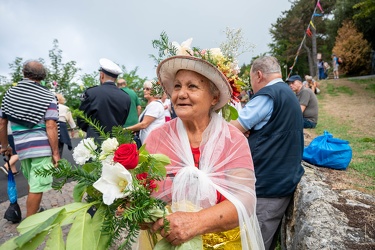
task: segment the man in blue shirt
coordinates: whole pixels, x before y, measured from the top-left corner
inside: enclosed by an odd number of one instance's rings
[[[276,58],[268,56],[258,58],[254,61],[250,71],[251,83],[254,95],[241,111],[237,120],[230,122],[247,136],[253,159],[256,178],[257,215],[266,249],[274,249],[282,219],[293,195],[294,191],[304,172],[301,162],[303,151],[303,122],[302,113],[297,98],[286,83],[282,81],[281,68]]]

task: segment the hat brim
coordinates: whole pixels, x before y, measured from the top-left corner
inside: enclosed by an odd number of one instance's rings
[[[173,91],[174,85],[175,76],[179,70],[189,70],[195,72],[204,76],[210,80],[219,90],[220,94],[219,102],[214,106],[214,110],[218,110],[228,103],[231,97],[232,93],[232,89],[226,77],[217,67],[206,61],[192,56],[172,56],[160,62],[157,68],[157,76],[163,88],[168,95],[171,96]]]

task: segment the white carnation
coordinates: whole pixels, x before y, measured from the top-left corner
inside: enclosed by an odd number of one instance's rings
[[[111,153],[116,150],[119,145],[119,144],[116,138],[110,138],[106,140],[102,143],[101,149],[102,153],[106,154]]]
[[[94,142],[94,139],[92,138],[86,138],[88,139],[84,139],[74,148],[73,153],[73,157],[76,163],[77,164],[82,165],[86,163],[90,158],[94,158],[95,156],[95,154],[94,153],[97,148],[97,146]]]

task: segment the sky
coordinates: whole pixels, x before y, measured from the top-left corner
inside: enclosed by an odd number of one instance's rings
[[[155,63],[149,54],[157,55],[157,50],[152,47],[152,40],[159,38],[162,31],[166,32],[170,41],[183,42],[189,38],[193,38],[192,46],[203,49],[219,47],[221,43],[226,41],[225,29],[241,29],[245,42],[256,47],[251,51],[245,53],[238,57],[239,64],[249,63],[252,57],[269,51],[268,44],[272,42],[269,30],[283,12],[289,9],[291,5],[289,0],[234,0],[230,1],[214,0],[193,0],[187,1],[173,0],[135,0],[131,1],[119,0],[65,0],[61,1],[53,0],[0,0],[0,75],[10,77],[9,63],[13,63],[17,56],[25,60],[43,58],[48,66],[50,64],[48,53],[53,47],[53,40],[57,38],[62,54],[62,62],[75,61],[81,70],[77,75],[90,74],[99,69],[99,59],[104,57],[126,67],[127,72],[138,67],[137,74],[142,78],[146,77],[150,79],[155,78]]]

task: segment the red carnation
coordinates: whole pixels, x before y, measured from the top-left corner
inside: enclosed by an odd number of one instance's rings
[[[113,160],[121,164],[127,169],[134,169],[138,164],[139,159],[139,155],[136,144],[121,144],[118,149],[115,151]]]
[[[137,173],[136,178],[141,181],[139,183],[143,185],[144,187],[149,189],[151,192],[158,187],[157,186],[157,185],[154,180],[148,180],[148,173],[140,173],[142,174],[138,174]]]

